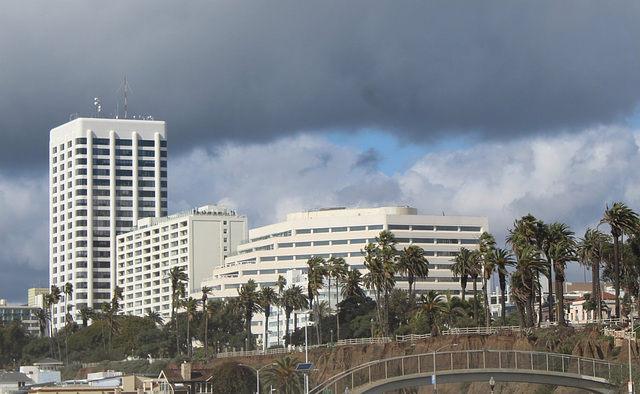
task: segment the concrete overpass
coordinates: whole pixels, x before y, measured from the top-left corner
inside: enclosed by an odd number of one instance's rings
[[[485,381],[489,389],[489,380],[492,376],[496,382],[524,382],[580,388],[595,393],[612,393],[618,390],[620,382],[625,378],[626,365],[602,360],[561,354],[539,352],[479,350],[481,351],[454,351],[418,354],[373,361],[350,369],[328,379],[309,392],[320,394],[342,394],[348,388],[350,394],[371,394],[382,393],[386,391],[432,384],[433,375],[437,384]]]

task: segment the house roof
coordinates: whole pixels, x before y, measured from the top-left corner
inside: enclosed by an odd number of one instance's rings
[[[19,382],[25,382],[26,385],[31,385],[35,383],[30,377],[23,373],[17,372],[0,372],[0,383],[9,384],[16,384]]]
[[[182,376],[180,367],[175,365],[168,365],[162,372],[167,380],[171,383],[182,382],[202,382],[211,380],[212,378],[213,369],[195,368],[191,368],[191,375],[190,379],[186,380]]]
[[[43,365],[63,365],[63,362],[52,358],[43,358],[34,363],[34,365],[38,366]]]

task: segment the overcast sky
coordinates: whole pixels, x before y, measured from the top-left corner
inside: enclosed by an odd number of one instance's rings
[[[4,1],[0,2],[0,298],[25,303],[27,287],[48,284],[48,130],[68,121],[70,114],[94,116],[93,97],[101,98],[103,113],[124,116],[122,79],[128,77],[128,115],[151,115],[167,122],[169,147],[169,212],[206,204],[224,204],[248,216],[251,228],[282,220],[288,212],[331,206],[413,205],[425,214],[488,215],[491,229],[501,244],[513,220],[530,212],[541,220],[567,222],[579,235],[599,221],[606,204],[621,200],[640,211],[640,2],[448,2],[380,1],[274,2],[222,1],[158,2]],[[583,280],[582,268],[572,266],[570,280]]]

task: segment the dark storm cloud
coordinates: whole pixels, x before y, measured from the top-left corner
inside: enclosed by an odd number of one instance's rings
[[[368,171],[376,171],[379,165],[382,160],[382,156],[375,148],[370,148],[365,151],[359,154],[355,164],[353,168],[362,168]]]
[[[105,113],[115,113],[118,101],[122,117],[122,91],[117,88],[125,75],[131,83],[129,114],[149,115],[167,121],[173,155],[206,141],[268,141],[300,131],[346,130],[375,127],[418,142],[472,131],[485,138],[517,137],[533,133],[566,130],[614,121],[631,112],[640,99],[639,2],[508,2],[144,2],[3,2],[0,6],[0,127],[2,131],[0,155],[2,169],[23,170],[32,165],[45,166],[48,130],[68,120],[69,113],[91,114],[94,95],[101,98]]]

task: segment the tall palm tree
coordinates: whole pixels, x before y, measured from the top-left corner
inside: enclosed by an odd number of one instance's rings
[[[460,277],[461,293],[461,299],[465,302],[466,288],[468,280],[472,267],[473,262],[473,258],[472,251],[462,246],[454,259],[451,260],[454,262],[450,267],[450,268],[455,278]]]
[[[638,214],[622,202],[614,202],[610,209],[607,203],[604,216],[600,221],[598,226],[602,224],[606,224],[610,226],[614,247],[614,265],[615,305],[615,311],[616,317],[620,318],[620,269],[619,262],[620,258],[619,247],[619,241],[620,237],[637,227],[638,223]]]
[[[280,274],[276,282],[276,286],[278,290],[278,299],[276,304],[277,308],[277,345],[279,345],[281,337],[280,334],[280,321],[281,297],[282,299],[284,289],[288,281]]]
[[[552,278],[551,274],[556,272],[554,259],[553,258],[553,250],[561,243],[575,243],[574,234],[566,224],[558,222],[555,222],[547,225],[543,225],[543,229],[538,232],[538,235],[541,240],[540,244],[540,248],[547,261],[547,270],[549,270],[548,280],[549,294],[548,302],[549,314],[549,318],[552,322],[554,318],[552,314],[554,301],[552,295],[553,293]],[[556,286],[556,298],[558,297],[557,288]],[[556,285],[558,281],[556,277]]]
[[[191,323],[197,315],[198,307],[200,301],[192,297],[189,297],[182,302],[182,306],[184,307],[186,313],[187,329],[187,356],[192,358],[192,341],[190,333],[190,327]]]
[[[207,286],[202,286],[201,291],[202,295],[201,297],[202,309],[202,313],[205,323],[204,334],[204,338],[205,358],[208,358],[208,326],[209,318],[206,312],[207,303],[208,297],[212,292],[212,288]]]
[[[296,370],[299,361],[291,356],[285,356],[276,361],[274,366],[267,369],[266,374],[266,383],[276,389],[278,393],[289,394],[293,394],[302,393],[304,390],[304,384],[303,375]]]
[[[285,337],[288,337],[288,343],[291,344],[291,340],[289,328],[289,323],[291,315],[294,310],[298,310],[309,307],[309,303],[307,298],[304,293],[303,289],[300,286],[294,285],[289,288],[285,290],[282,297],[280,301],[283,308],[285,312],[285,317],[286,321],[285,326]]]
[[[169,276],[172,294],[172,314],[171,318],[174,323],[175,336],[176,340],[176,355],[180,355],[180,343],[178,329],[178,308],[180,299],[184,297],[186,293],[186,284],[189,279],[187,274],[182,267],[173,267],[169,272]]]
[[[610,237],[596,229],[587,228],[583,238],[579,239],[578,246],[578,254],[580,264],[589,267],[592,272],[592,293],[596,305],[602,305],[602,293],[600,287],[600,269],[603,256],[602,250],[604,245],[610,241]],[[595,308],[595,313],[598,320],[602,319],[602,308]]]
[[[384,336],[389,336],[389,296],[396,283],[395,273],[396,271],[397,251],[395,247],[397,241],[393,233],[385,230],[381,232],[376,238],[376,243],[367,245],[362,253],[364,254],[364,265],[369,271],[364,277],[364,282],[368,289],[375,289],[377,306],[378,320],[382,329]],[[381,297],[383,297],[382,310],[380,308]]]
[[[73,284],[69,282],[68,282],[64,285],[63,290],[64,295],[65,293],[65,307],[66,313],[65,317],[67,322],[67,325],[73,323],[73,318],[70,312],[72,306],[70,303],[73,291]]]
[[[555,290],[558,303],[558,307],[556,309],[556,317],[559,326],[566,326],[566,322],[564,318],[564,297],[563,290],[565,279],[565,270],[567,262],[576,261],[577,259],[575,248],[575,242],[571,239],[554,245],[551,250],[551,256],[553,260],[553,268],[556,280],[556,288]]]
[[[404,248],[396,264],[396,271],[403,277],[407,278],[409,294],[409,299],[412,303],[415,302],[415,290],[413,286],[416,278],[422,279],[426,279],[429,273],[429,269],[428,266],[429,262],[426,257],[426,252],[420,247],[416,245],[411,245],[405,248]]]
[[[353,269],[349,270],[345,279],[342,287],[341,294],[344,299],[351,297],[359,296],[364,297],[365,293],[361,286],[363,282],[362,275],[360,271],[356,268],[351,268]]]
[[[44,338],[49,318],[49,314],[47,310],[44,308],[36,309],[35,316],[38,320],[39,327],[40,333],[40,338]]]
[[[519,297],[526,296],[526,302],[524,306],[526,319],[526,326],[531,328],[534,324],[534,303],[536,292],[539,287],[539,282],[538,280],[539,274],[547,275],[547,267],[545,262],[536,246],[524,244],[515,248],[516,265],[516,269],[519,273],[519,277],[515,280],[521,280],[522,284],[519,288]],[[512,275],[512,284],[514,283],[514,279]]]
[[[479,262],[481,266],[483,285],[483,301],[485,313],[485,323],[486,327],[491,327],[491,313],[489,303],[489,291],[490,279],[495,269],[495,266],[491,258],[492,251],[494,250],[496,245],[495,238],[489,233],[485,231],[480,236],[478,242],[478,250]]]
[[[479,325],[479,317],[477,291],[477,280],[481,273],[482,269],[481,262],[481,258],[480,254],[478,250],[473,250],[471,253],[471,263],[469,273],[469,275],[472,281],[473,297],[474,319],[476,326]]]
[[[261,288],[257,295],[257,302],[260,307],[263,311],[265,319],[263,329],[263,350],[267,350],[268,340],[268,331],[269,319],[271,311],[271,306],[277,304],[278,297],[274,289],[266,286]]]
[[[327,261],[328,264],[327,269],[329,282],[328,286],[329,290],[329,306],[331,306],[331,301],[330,297],[331,291],[331,278],[334,278],[336,282],[336,319],[337,339],[340,340],[340,317],[338,309],[339,299],[339,291],[340,281],[343,280],[344,281],[347,275],[348,270],[348,266],[343,257],[332,257]]]
[[[315,256],[308,259],[307,264],[308,295],[312,311],[315,314],[314,323],[316,330],[317,344],[320,344],[320,333],[321,329],[320,324],[320,319],[317,315],[317,310],[314,306],[314,300],[319,304],[319,294],[324,285],[324,277],[327,276],[326,263],[322,257]]]
[[[52,319],[54,318],[53,307],[59,302],[61,297],[61,293],[60,289],[57,285],[53,284],[55,285],[51,285],[50,290],[49,297],[49,306],[51,309],[51,313]],[[52,326],[52,330],[51,334],[52,338],[54,333],[53,326],[53,324]]]
[[[88,322],[88,321],[95,318],[95,312],[92,307],[86,306],[82,306],[79,310],[80,317],[82,320],[83,327],[87,328]]]
[[[495,248],[491,253],[490,258],[498,274],[500,288],[501,290],[501,311],[502,325],[506,325],[506,277],[508,274],[507,268],[513,266],[515,263],[511,254],[507,249]]]
[[[254,313],[260,312],[261,308],[258,304],[258,295],[256,290],[257,286],[255,281],[253,279],[249,279],[247,283],[241,286],[238,290],[239,300],[244,310],[245,323],[246,327],[245,328],[247,332],[247,350],[251,350],[252,346],[251,322]]]

